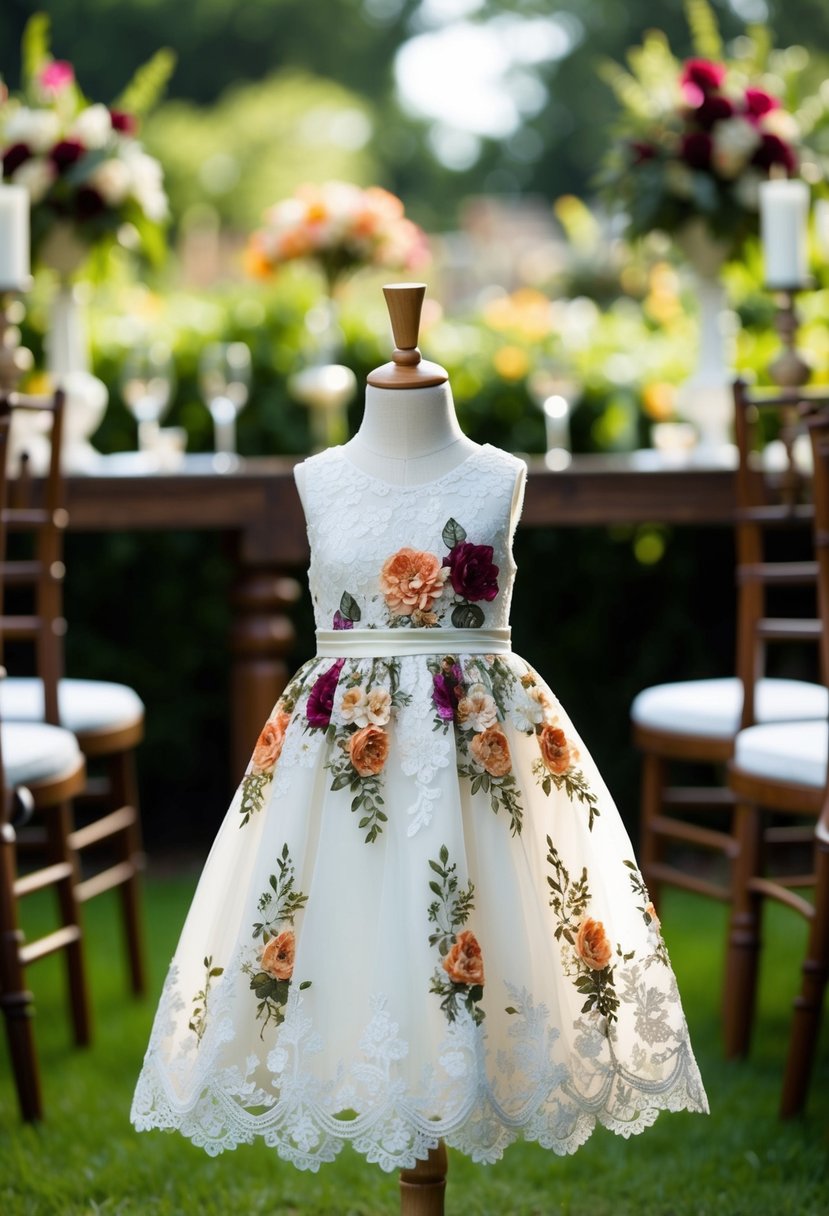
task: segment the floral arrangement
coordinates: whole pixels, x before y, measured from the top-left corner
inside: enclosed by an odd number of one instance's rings
[[[264,225],[251,235],[246,252],[247,270],[256,277],[268,278],[288,262],[300,260],[315,263],[325,276],[330,292],[347,273],[369,266],[406,271],[413,271],[428,259],[428,248],[424,232],[405,216],[402,201],[381,187],[362,188],[341,181],[330,181],[317,185],[303,185],[292,196],[279,202],[265,213]]]
[[[48,49],[48,19],[40,13],[29,21],[23,40],[23,90],[14,97],[0,84],[0,158],[3,181],[24,186],[30,194],[33,260],[68,274],[76,269],[93,249],[111,240],[142,249],[155,259],[163,252],[162,227],[169,213],[160,163],[145,152],[138,138],[139,115],[157,97],[173,67],[172,55],[163,51],[140,70],[118,103],[110,107],[86,99],[78,86],[72,64],[52,57]]]
[[[655,228],[680,237],[693,221],[701,221],[710,236],[723,243],[726,253],[735,254],[747,236],[757,231],[759,183],[771,175],[790,176],[801,171],[806,128],[814,123],[814,105],[808,121],[787,111],[776,91],[763,86],[766,74],[762,51],[749,37],[743,41],[748,50],[744,58],[727,61],[708,0],[686,0],[686,10],[697,54],[683,63],[673,55],[663,33],[654,31],[629,54],[630,73],[613,63],[604,64],[603,74],[624,107],[600,180],[610,198],[624,202],[630,236],[643,236]],[[811,176],[816,177],[817,165],[810,158]]]

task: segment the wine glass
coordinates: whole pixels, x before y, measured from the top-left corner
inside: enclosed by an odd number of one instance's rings
[[[202,350],[199,362],[199,376],[202,393],[213,420],[215,437],[216,465],[217,469],[230,468],[236,463],[236,416],[248,400],[251,371],[251,359],[249,347],[241,341],[211,343]]]
[[[173,359],[169,348],[162,340],[154,340],[134,347],[125,359],[120,376],[121,393],[126,404],[138,423],[138,446],[140,451],[147,453],[155,451],[158,444],[159,424],[170,403],[174,381]]]

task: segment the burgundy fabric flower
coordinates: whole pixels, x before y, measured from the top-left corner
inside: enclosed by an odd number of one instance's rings
[[[63,173],[78,161],[84,154],[86,150],[83,144],[76,140],[69,140],[59,141],[52,149],[50,156],[59,173]]]
[[[10,146],[5,152],[3,156],[3,175],[8,178],[24,163],[32,156],[31,150],[27,144],[23,143],[17,143]]]
[[[681,157],[689,167],[697,169],[708,169],[711,163],[712,145],[712,137],[706,132],[693,132],[683,136],[681,147]]]
[[[351,630],[354,626],[354,622],[342,614],[339,609],[334,613],[332,626],[334,630]]]
[[[780,107],[778,99],[763,89],[755,87],[748,87],[745,91],[745,108],[747,116],[751,119],[757,119]]]
[[[790,146],[784,140],[773,134],[767,133],[762,136],[760,145],[755,152],[752,158],[752,164],[767,170],[774,165],[782,165],[788,173],[794,172],[796,165],[796,157]]]
[[[681,86],[690,85],[706,93],[719,89],[725,78],[725,69],[724,65],[705,59],[689,59],[683,66],[680,82]]]
[[[446,722],[454,720],[457,700],[454,694],[454,685],[446,675],[438,673],[433,676],[433,699],[439,717]]]
[[[306,716],[310,726],[318,728],[326,728],[330,722],[334,697],[340,673],[344,664],[345,659],[338,659],[330,669],[319,676],[315,682],[308,699],[306,709]]]
[[[126,112],[115,109],[110,110],[110,118],[113,130],[129,135],[136,135],[138,128],[138,121],[135,116]]]
[[[717,122],[730,118],[734,113],[734,106],[729,99],[721,95],[706,95],[699,106],[693,110],[691,115],[695,121],[706,130],[710,130]]]
[[[493,546],[477,545],[464,541],[455,545],[442,563],[450,569],[449,578],[456,593],[470,602],[484,600],[488,602],[493,600],[498,593],[498,581],[499,567],[493,564]]]

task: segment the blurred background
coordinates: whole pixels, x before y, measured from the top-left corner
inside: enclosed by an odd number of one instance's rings
[[[105,453],[134,450],[137,426],[123,396],[123,360],[139,337],[162,336],[171,348],[176,377],[165,422],[184,428],[189,452],[210,450],[214,428],[198,382],[199,353],[208,341],[243,341],[252,351],[251,397],[237,419],[241,455],[304,454],[314,445],[307,409],[289,386],[318,341],[307,322],[326,286],[314,265],[293,260],[262,280],[245,257],[265,211],[306,183],[339,180],[391,190],[427,236],[431,259],[415,272],[430,284],[421,342],[426,356],[447,366],[462,424],[471,437],[529,455],[546,451],[543,402],[557,385],[571,404],[570,441],[573,452],[629,451],[652,443],[654,425],[683,419],[676,393],[693,368],[698,334],[697,303],[687,263],[663,231],[633,240],[601,181],[624,107],[614,70],[657,26],[678,61],[690,56],[712,13],[730,60],[750,66],[808,131],[811,151],[803,162],[815,199],[823,196],[829,101],[829,7],[821,0],[720,0],[709,7],[667,0],[331,0],[316,4],[301,0],[51,0],[47,5],[7,0],[0,11],[0,74],[11,92],[21,88],[21,38],[34,12],[49,13],[53,58],[70,62],[85,97],[111,104],[140,65],[170,47],[175,65],[139,129],[145,150],[161,163],[170,211],[162,257],[144,264],[117,243],[92,265],[83,285],[93,370],[109,388],[109,406],[92,440]],[[664,679],[723,674],[733,665],[732,547],[728,529],[672,529],[658,523],[639,526],[518,533],[519,579],[513,618],[516,647],[546,673],[597,758],[631,830],[635,826],[638,764],[628,745],[628,708],[636,690]],[[173,531],[68,538],[68,669],[131,683],[151,708],[142,755],[144,821],[150,849],[205,852],[236,780],[227,755],[231,557],[218,536]],[[728,300],[733,367],[760,381],[777,345],[756,236],[749,231],[722,274]],[[389,357],[390,337],[379,285],[391,276],[368,266],[340,281],[336,294],[339,358],[363,384],[367,371]],[[814,290],[803,296],[801,342],[820,382],[829,373],[827,234],[816,227],[809,237]],[[45,272],[28,300],[23,336],[40,363],[53,283]],[[297,615],[296,664],[314,649],[307,596]],[[646,56],[638,62],[641,88],[659,88]],[[360,390],[349,404],[349,426],[360,421]]]

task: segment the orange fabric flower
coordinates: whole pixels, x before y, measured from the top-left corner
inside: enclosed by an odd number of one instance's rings
[[[263,949],[260,961],[262,969],[277,980],[288,980],[292,977],[295,955],[295,936],[292,930],[285,930],[269,940]]]
[[[416,610],[429,611],[433,604],[443,593],[445,581],[448,575],[448,568],[442,567],[438,558],[433,554],[404,547],[388,558],[381,569],[379,583],[387,604],[394,615],[409,616]]]
[[[572,761],[570,745],[562,729],[549,725],[544,725],[538,735],[538,740],[543,762],[550,772],[558,775],[566,773],[571,766]]]
[[[349,754],[352,765],[358,774],[363,777],[376,775],[383,769],[389,752],[389,739],[385,730],[378,726],[369,725],[353,733],[349,740]]]
[[[267,721],[256,743],[252,758],[254,770],[261,773],[270,771],[274,768],[280,756],[284,742],[285,733],[290,720],[290,714],[280,710],[275,716]]]
[[[661,923],[653,903],[649,902],[645,908],[645,912],[651,923],[655,929],[659,930]]]
[[[484,972],[481,949],[475,936],[471,931],[465,930],[456,936],[455,942],[443,962],[443,968],[453,982],[463,984],[484,985]]]
[[[609,963],[612,956],[612,949],[602,922],[587,917],[580,925],[576,940],[576,950],[582,961],[592,970],[603,970]]]
[[[511,758],[508,741],[502,730],[496,726],[492,726],[473,736],[469,746],[474,759],[486,772],[495,777],[502,777],[511,771]]]

